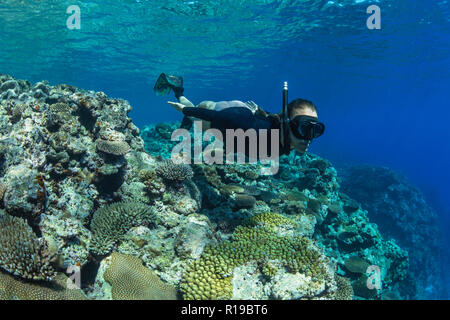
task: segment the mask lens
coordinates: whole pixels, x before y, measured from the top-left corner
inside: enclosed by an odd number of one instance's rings
[[[295,137],[300,139],[311,140],[317,138],[323,134],[325,128],[323,124],[313,119],[315,118],[309,119],[303,116],[299,116],[294,118],[290,123],[293,132]]]

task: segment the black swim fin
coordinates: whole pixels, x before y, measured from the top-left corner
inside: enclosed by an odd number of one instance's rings
[[[167,95],[170,91],[171,88],[174,92],[176,98],[179,99],[179,97],[183,95],[184,90],[183,85],[183,79],[181,76],[169,75],[164,74],[166,73],[161,73],[156,82],[153,89],[156,95],[161,96]]]
[[[193,124],[193,121],[189,118],[191,117],[185,116],[184,115],[182,122],[180,126],[180,128],[183,128],[187,130],[190,130]]]

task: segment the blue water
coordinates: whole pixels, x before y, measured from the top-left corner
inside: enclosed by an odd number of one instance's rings
[[[272,112],[280,111],[282,81],[289,81],[290,99],[301,97],[312,101],[317,105],[320,119],[326,124],[326,134],[312,144],[310,151],[330,160],[336,167],[350,163],[367,163],[386,166],[404,174],[425,193],[430,204],[436,208],[444,229],[450,226],[449,168],[450,156],[448,122],[450,118],[450,10],[448,1],[362,1],[236,0],[208,1],[113,1],[0,1],[0,72],[31,81],[49,80],[50,84],[67,83],[129,100],[134,109],[130,115],[138,126],[161,121],[180,120],[182,116],[165,103],[174,97],[156,97],[151,89],[160,71],[178,74],[185,78],[185,95],[192,101],[198,103],[203,100],[252,100]],[[68,30],[65,25],[68,16],[64,10],[71,4],[79,5],[82,13],[81,30]],[[376,3],[381,9],[381,30],[368,30],[366,26],[366,7]]]

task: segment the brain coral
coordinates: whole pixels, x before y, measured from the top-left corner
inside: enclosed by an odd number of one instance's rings
[[[124,155],[130,151],[130,147],[127,142],[123,141],[112,141],[101,139],[97,139],[96,142],[97,149],[103,152],[114,155],[119,156],[120,156]]]
[[[173,300],[177,299],[177,292],[174,287],[161,281],[159,277],[151,270],[143,266],[142,262],[139,258],[129,255],[113,252],[111,256],[111,261],[104,274],[104,278],[112,287],[112,298],[115,300]]]
[[[25,300],[86,300],[87,298],[81,289],[69,289],[67,286],[67,282],[68,278],[63,274],[59,273],[54,277],[53,281],[47,282],[26,282],[8,274],[0,272],[0,300],[18,300],[16,299]]]
[[[38,238],[26,221],[20,218],[10,216],[5,214],[0,216],[0,267],[8,272],[25,279],[36,280],[51,280],[55,274],[51,261],[53,260],[54,254],[50,253],[47,247],[47,244],[43,238]]]
[[[93,236],[90,245],[91,252],[101,255],[107,254],[113,249],[114,245],[121,241],[130,228],[151,223],[155,217],[153,208],[143,203],[130,201],[123,201],[100,207],[94,214],[90,225]]]
[[[162,177],[167,180],[177,182],[181,182],[185,180],[193,177],[193,172],[192,168],[188,165],[184,164],[177,164],[169,160],[165,160],[156,168],[156,172]]]

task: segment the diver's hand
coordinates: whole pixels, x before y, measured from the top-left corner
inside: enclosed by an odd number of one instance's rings
[[[255,102],[251,101],[247,101],[245,104],[251,109],[253,113],[257,112],[255,111],[258,110],[259,107],[258,106]]]
[[[182,111],[185,106],[186,105],[182,105],[184,104],[178,102],[174,102],[168,101],[167,103],[172,106],[178,111],[182,112]]]

